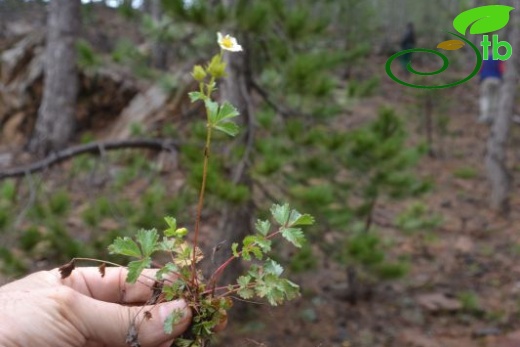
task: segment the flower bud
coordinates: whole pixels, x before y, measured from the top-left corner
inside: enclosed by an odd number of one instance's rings
[[[192,75],[195,80],[199,82],[203,81],[207,74],[203,67],[200,65],[195,65],[193,68]]]
[[[222,61],[221,56],[219,55],[215,55],[211,60],[207,68],[207,72],[213,76],[213,77],[218,78],[225,77],[226,75],[225,70],[226,66],[226,62]]]

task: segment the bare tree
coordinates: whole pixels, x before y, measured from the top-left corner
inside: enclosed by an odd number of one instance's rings
[[[515,94],[517,86],[517,61],[516,54],[512,54],[511,58],[507,62],[507,67],[504,76],[504,82],[500,89],[500,96],[498,113],[495,116],[490,132],[487,144],[487,150],[485,159],[485,163],[488,175],[491,185],[491,208],[504,215],[509,212],[509,196],[511,184],[511,177],[507,169],[506,147],[514,104]],[[518,27],[520,23],[520,12],[517,10],[512,12],[511,19],[508,26],[509,30],[507,37],[513,47],[519,47],[518,43],[520,43],[518,37],[520,33]]]
[[[74,132],[75,124],[75,110],[78,87],[78,79],[76,67],[76,49],[75,44],[80,26],[81,4],[80,0],[51,0],[48,6],[48,13],[44,72],[45,76],[43,96],[42,102],[38,111],[38,116],[30,143],[28,148],[34,153],[45,154],[52,150],[60,149],[69,141]]]

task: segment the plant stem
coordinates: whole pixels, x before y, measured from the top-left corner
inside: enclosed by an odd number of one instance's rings
[[[203,206],[205,189],[206,185],[207,173],[209,158],[210,145],[211,141],[212,129],[210,125],[208,120],[207,128],[206,141],[204,149],[204,157],[202,178],[202,182],[200,191],[196,217],[195,224],[194,239],[192,255],[192,263],[191,276],[192,274],[191,282],[195,285],[196,277],[196,252],[198,245],[198,240],[200,228],[200,223],[202,210]]]
[[[219,266],[215,271],[208,282],[212,287],[213,285],[212,292],[214,293],[218,277],[223,271],[233,260],[237,259],[242,255],[243,251],[242,249],[241,251],[227,259],[224,263]],[[276,231],[266,236],[266,239],[270,239],[276,236],[281,233],[282,229],[283,228],[287,226],[282,226],[284,227],[281,227]],[[250,247],[254,246],[254,244],[253,243]]]
[[[196,252],[198,245],[198,240],[200,228],[200,223],[204,199],[204,196],[206,185],[207,174],[209,158],[211,138],[212,132],[212,127],[210,123],[209,112],[206,108],[207,124],[206,141],[204,149],[204,156],[203,167],[202,180],[197,209],[195,224],[194,238],[192,254],[191,271],[191,284],[196,285],[197,276],[196,275]],[[207,99],[211,99],[211,94],[213,90],[213,86],[215,82],[215,78],[216,77],[212,76],[208,85],[207,86],[207,90],[205,96]],[[201,92],[203,92],[202,83],[200,85]]]

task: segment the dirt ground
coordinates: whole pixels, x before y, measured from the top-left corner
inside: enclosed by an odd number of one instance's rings
[[[498,216],[488,208],[489,186],[486,177],[483,159],[489,127],[476,122],[477,114],[478,83],[476,79],[451,90],[435,101],[437,113],[445,112],[450,115],[447,134],[434,136],[434,157],[425,157],[420,166],[421,173],[434,179],[435,189],[423,198],[424,203],[443,217],[444,224],[433,231],[431,240],[424,243],[420,234],[399,238],[399,230],[384,225],[385,219],[392,221],[395,209],[381,204],[375,214],[385,216],[378,227],[382,234],[392,235],[397,241],[392,251],[395,255],[407,255],[412,259],[410,273],[402,280],[378,284],[373,287],[370,298],[351,304],[344,298],[348,287],[345,269],[331,261],[322,253],[316,251],[320,265],[314,272],[292,277],[302,287],[303,297],[282,307],[273,308],[259,304],[249,311],[247,320],[230,321],[229,327],[216,345],[239,347],[243,346],[364,347],[520,347],[520,266],[518,262],[520,255],[520,198],[515,193],[519,187],[520,154],[517,150],[520,139],[520,126],[512,124],[508,161],[513,178],[511,213],[507,219]],[[375,114],[381,105],[391,105],[409,117],[417,117],[409,105],[414,100],[413,92],[397,85],[377,69],[372,72],[381,76],[381,88],[377,95],[359,102],[351,112],[354,117]],[[468,180],[454,174],[459,168],[472,168],[477,174]],[[384,59],[374,58],[377,66],[384,67]],[[425,136],[420,129],[416,129],[417,141]]]

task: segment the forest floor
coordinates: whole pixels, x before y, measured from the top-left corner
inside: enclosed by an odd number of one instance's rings
[[[277,308],[261,305],[251,310],[249,319],[231,323],[222,340],[224,346],[382,347],[520,347],[520,196],[512,194],[511,213],[508,218],[499,217],[488,208],[490,190],[483,161],[489,127],[476,122],[478,111],[478,81],[474,79],[466,84],[435,95],[433,119],[448,115],[447,126],[442,130],[434,125],[433,155],[424,157],[420,165],[420,172],[434,180],[435,188],[421,200],[434,212],[443,216],[443,225],[427,235],[417,233],[397,241],[391,252],[395,255],[408,255],[412,261],[410,272],[404,279],[387,283],[381,282],[370,288],[371,294],[368,299],[361,299],[354,304],[345,299],[347,287],[346,270],[323,257],[315,271],[296,276],[295,281],[301,284],[304,293],[301,299]],[[419,125],[423,112],[417,90],[398,86],[383,73],[385,58],[375,57],[369,65],[379,67],[373,73],[381,76],[381,85],[377,95],[360,101],[353,107],[351,114],[362,119],[375,117],[380,106],[391,106],[412,119],[414,137],[417,142],[427,136]],[[517,192],[520,185],[520,155],[516,149],[520,143],[520,126],[512,124],[508,165],[513,177],[512,191]],[[399,240],[399,231],[384,221],[377,226],[381,233]],[[391,222],[395,206],[380,204],[375,212]]]

